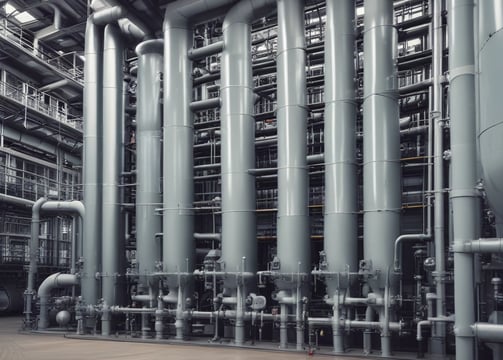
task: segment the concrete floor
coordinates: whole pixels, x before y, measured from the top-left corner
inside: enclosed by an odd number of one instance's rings
[[[133,360],[176,360],[180,359],[189,360],[262,360],[266,359],[283,360],[318,359],[349,360],[355,357],[335,356],[330,356],[315,354],[311,356],[306,353],[238,349],[223,347],[193,346],[165,344],[136,343],[112,341],[101,341],[70,339],[58,334],[20,334],[18,331],[21,325],[21,317],[0,317],[0,360],[106,360],[110,359]],[[373,359],[373,357],[366,357],[366,359]]]

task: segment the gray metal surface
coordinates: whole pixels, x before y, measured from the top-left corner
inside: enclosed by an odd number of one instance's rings
[[[388,281],[389,272],[393,265],[394,241],[400,233],[401,188],[399,111],[397,97],[396,45],[397,40],[394,25],[392,0],[365,0],[364,5],[365,10],[364,23],[364,65],[363,144],[364,258],[371,261],[370,271],[379,271],[376,277],[367,281],[373,292],[382,296],[390,290],[384,287],[391,285]],[[381,333],[381,356],[390,356],[390,335],[389,330],[386,326]],[[385,323],[386,308],[379,310],[380,321]]]
[[[393,266],[393,255],[394,241],[400,233],[401,188],[400,179],[400,154],[399,149],[400,141],[397,93],[397,75],[395,63],[396,51],[396,33],[393,23],[393,0],[366,0],[365,5],[364,56],[364,66],[363,143],[364,229],[364,258],[372,260],[372,270],[380,270],[381,276],[370,284],[375,293],[382,293],[385,286],[387,270]]]
[[[494,156],[503,152],[503,121],[501,116],[503,109],[503,105],[499,96],[503,75],[501,71],[501,64],[498,60],[503,53],[503,39],[501,31],[503,26],[501,9],[503,5],[502,0],[485,0],[479,2],[479,17],[480,29],[478,49],[479,63],[480,111],[480,127],[478,136],[480,140],[480,154],[483,171],[484,186],[488,200],[496,216],[496,225],[498,236],[503,236],[503,187],[501,179],[503,178],[503,164],[499,156]]]
[[[307,123],[306,92],[304,18],[303,0],[292,1],[278,0],[278,7],[277,94],[278,160],[278,202],[277,225],[277,254],[281,263],[280,273],[308,273],[311,267],[309,230],[308,225],[308,181],[306,157],[307,147],[306,135]]]
[[[83,269],[81,276],[81,289],[83,302],[89,304],[96,304],[100,295],[99,283],[94,275],[101,270],[101,261],[102,191],[101,187],[102,179],[102,161],[101,157],[102,151],[102,99],[103,53],[102,32],[101,28],[94,24],[91,17],[87,21],[86,30],[85,53],[86,60],[84,71],[84,95],[83,99],[84,123],[83,172],[83,201],[88,211],[84,218]]]
[[[119,304],[122,300],[119,274],[123,274],[121,267],[121,257],[125,256],[124,249],[124,239],[120,237],[121,230],[120,188],[119,190],[121,167],[121,157],[123,106],[122,90],[123,84],[123,76],[122,72],[123,60],[123,46],[120,31],[116,25],[107,25],[104,31],[103,102],[107,105],[103,107],[103,151],[102,155],[103,163],[102,172],[103,176],[102,233],[102,269],[101,274],[102,296],[107,305]]]
[[[451,147],[452,157],[451,162],[452,170],[450,199],[452,203],[454,246],[461,245],[464,241],[478,238],[478,213],[479,205],[475,188],[477,181],[476,159],[477,155],[475,125],[475,106],[474,29],[473,18],[474,0],[450,0],[448,9],[449,19],[449,51],[451,140]],[[454,256],[454,281],[456,344],[456,360],[475,359],[474,338],[470,327],[475,321],[475,298],[473,264],[473,254],[462,253],[456,252]]]
[[[193,116],[189,108],[192,97],[191,63],[186,55],[192,44],[192,29],[185,18],[183,23],[177,24],[176,12],[167,10],[164,25],[164,86],[163,90],[164,108],[163,163],[163,267],[165,272],[189,272],[193,271],[194,251],[195,253],[193,235],[194,231],[193,206]],[[177,287],[178,282],[175,276],[168,279],[169,287]],[[174,21],[171,16],[176,16]]]
[[[434,201],[434,235],[436,272],[437,276],[436,283],[436,316],[440,317],[445,315],[445,285],[444,281],[445,263],[445,218],[444,165],[443,124],[444,120],[443,111],[443,86],[441,82],[442,72],[443,47],[442,5],[442,1],[434,1],[433,16],[433,56],[432,60],[433,92],[433,100],[431,118],[434,128],[434,192],[435,196]],[[441,354],[445,354],[445,323],[441,322],[436,322],[432,328],[432,352]]]
[[[68,274],[56,273],[47,277],[41,284],[38,289],[38,295],[40,302],[40,311],[38,324],[38,328],[43,330],[49,327],[49,301],[51,293],[51,290],[58,288],[71,286],[79,284],[79,277],[74,274]]]
[[[327,256],[328,271],[333,272],[357,271],[357,211],[356,140],[356,117],[354,55],[354,0],[328,0],[327,5],[327,13],[325,43],[325,145],[324,149],[325,169],[324,240],[324,250]],[[337,288],[337,282],[334,278],[327,281],[328,296],[332,296]]]
[[[162,202],[161,189],[161,121],[162,114],[160,102],[162,81],[163,59],[163,40],[149,40],[139,44],[135,49],[138,56],[138,70],[136,130],[136,153],[137,159],[136,174],[136,237],[137,251],[136,256],[138,273],[140,274],[140,282],[144,285],[148,285],[148,278],[142,275],[148,275],[154,272],[156,262],[161,260],[159,242],[155,235],[161,231],[161,217],[155,210],[160,207]]]

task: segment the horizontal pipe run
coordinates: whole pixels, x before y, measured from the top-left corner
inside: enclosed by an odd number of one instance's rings
[[[503,325],[499,324],[483,323],[475,323],[472,327],[475,337],[479,340],[483,342],[499,343],[503,343]]]
[[[212,55],[222,52],[224,45],[223,41],[218,41],[202,47],[189,49],[188,54],[188,58],[193,61],[199,60]]]
[[[192,112],[203,111],[211,109],[218,108],[221,106],[221,99],[217,97],[218,98],[213,98],[191,102],[189,107]]]
[[[459,253],[503,253],[503,238],[485,238],[487,239],[482,239],[467,241],[463,243],[459,244],[454,244],[453,251]]]
[[[194,239],[199,240],[208,240],[221,241],[221,234],[219,233],[194,233]]]
[[[383,323],[374,321],[364,321],[348,320],[340,319],[339,322],[340,326],[345,328],[348,331],[352,329],[370,329],[379,330],[383,329],[384,325]],[[332,326],[334,323],[333,319],[328,317],[326,318],[314,318],[308,317],[308,324],[311,326],[315,325],[322,326]],[[403,323],[399,322],[389,322],[389,330],[395,332],[400,332],[403,327]]]

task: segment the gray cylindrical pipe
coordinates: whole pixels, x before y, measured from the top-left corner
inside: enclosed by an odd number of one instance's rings
[[[47,197],[42,197],[35,202],[32,207],[31,234],[29,250],[29,256],[30,260],[28,272],[28,276],[27,289],[25,293],[25,320],[27,325],[31,325],[32,303],[32,298],[34,291],[35,283],[35,279],[38,269],[39,245],[40,221],[40,214],[42,205],[47,201]]]
[[[223,23],[223,34],[222,71],[220,92],[222,101],[221,114],[221,156],[222,206],[222,258],[226,271],[236,272],[243,271],[256,273],[257,269],[257,251],[255,213],[256,208],[255,189],[255,178],[248,170],[255,167],[255,120],[253,115],[254,101],[251,56],[251,22],[277,2],[274,0],[248,0],[237,3],[227,14]],[[242,317],[246,294],[233,276],[225,279],[225,285],[233,297],[237,292],[235,341],[238,346],[244,343],[244,323]],[[255,286],[255,278],[251,278],[244,285],[248,291]]]
[[[381,275],[374,281],[369,282],[373,291],[381,294],[385,286],[387,269],[393,267],[394,240],[398,237],[400,230],[401,187],[400,180],[400,148],[399,115],[397,97],[396,44],[396,35],[393,23],[393,0],[366,0],[365,4],[364,57],[364,65],[363,142],[364,152],[363,156],[364,216],[364,258],[372,261],[372,270],[379,270]]]
[[[445,265],[445,218],[444,214],[445,210],[444,175],[444,165],[443,124],[443,90],[442,81],[443,37],[442,14],[442,1],[434,1],[433,16],[433,55],[432,66],[433,88],[433,97],[431,117],[434,128],[434,198],[434,234],[436,273],[436,316],[441,317],[445,315],[445,285],[444,281]],[[435,322],[432,328],[432,335],[431,352],[437,354],[445,354],[445,323],[441,322]]]
[[[75,274],[68,274],[56,273],[47,277],[41,284],[38,290],[38,296],[40,300],[40,316],[38,324],[38,328],[43,330],[49,327],[48,299],[50,298],[51,290],[58,288],[71,286],[79,284],[79,277]]]
[[[307,123],[305,57],[304,12],[304,1],[300,0],[290,1],[278,0],[278,41],[277,60],[278,66],[277,83],[278,173],[277,254],[281,263],[280,273],[308,273],[311,265],[310,254],[310,245],[308,221],[308,181],[306,157],[307,147],[306,135]]]
[[[475,323],[472,327],[475,337],[479,340],[485,342],[503,343],[503,325],[499,324],[485,323]]]
[[[363,3],[365,8],[364,27],[364,69],[363,136],[364,236],[364,258],[371,261],[370,271],[380,271],[375,278],[367,281],[373,292],[383,295],[385,287],[393,285],[387,281],[387,274],[393,265],[394,241],[400,234],[401,188],[400,179],[400,143],[399,112],[397,96],[396,45],[397,38],[395,33],[392,0],[367,0]],[[389,341],[389,333],[383,332],[381,339],[382,356],[390,356]],[[384,312],[380,310],[380,321],[383,322]]]
[[[162,200],[161,191],[161,119],[162,113],[160,104],[163,58],[163,40],[150,40],[141,43],[135,48],[138,56],[138,83],[137,90],[136,143],[137,169],[136,184],[136,233],[137,253],[136,257],[138,270],[142,285],[148,285],[148,278],[143,276],[154,272],[156,262],[160,260],[160,249],[154,236],[161,231],[161,217],[155,212]]]
[[[164,108],[170,111],[164,111],[163,190],[163,267],[165,272],[191,272],[193,268],[194,249],[193,190],[193,116],[189,108],[189,104],[192,98],[191,63],[187,57],[187,53],[192,44],[192,30],[185,18],[185,23],[179,24],[172,19],[173,13],[167,10],[164,25]],[[177,287],[177,279],[173,276],[170,286]]]
[[[102,296],[107,305],[118,304],[123,300],[121,290],[119,276],[122,272],[121,268],[121,259],[124,255],[124,242],[120,235],[121,214],[120,205],[120,181],[121,165],[122,121],[123,117],[122,113],[123,103],[122,97],[123,83],[122,67],[123,63],[123,46],[120,31],[116,25],[106,25],[104,32],[104,49],[103,88],[103,102],[107,105],[103,107],[103,193],[102,216],[103,221],[102,234]]]
[[[354,0],[328,0],[327,5],[327,11],[325,41],[325,172],[324,250],[327,258],[329,272],[344,272],[348,270],[352,272],[357,271],[357,212],[356,143],[355,131],[356,119],[356,110],[354,80]],[[326,282],[329,297],[333,295],[338,285],[335,278]]]
[[[503,165],[498,156],[494,155],[503,152],[503,121],[501,115],[503,107],[499,94],[503,77],[501,70],[501,64],[498,60],[503,53],[503,37],[501,31],[503,27],[502,16],[502,10],[503,4],[501,0],[485,0],[479,2],[479,18],[480,28],[478,52],[479,59],[480,109],[480,153],[483,172],[484,185],[488,201],[496,216],[496,228],[499,237],[503,236],[503,186],[501,180],[503,176]]]
[[[255,166],[255,120],[253,114],[253,93],[251,51],[251,21],[259,16],[264,7],[273,5],[276,1],[260,0],[246,0],[238,3],[229,11],[224,20],[223,27],[222,77],[220,90],[222,99],[221,116],[221,170],[222,192],[222,257],[227,271],[243,271],[256,272],[257,252],[255,220],[255,177],[247,171]],[[237,281],[233,279],[228,281],[227,286],[235,287]],[[246,258],[246,269],[242,269],[243,257]]]
[[[355,135],[356,113],[354,78],[354,1],[350,0],[328,0],[326,4],[325,63],[325,146],[324,150],[325,168],[324,242],[324,246],[329,272],[357,271],[357,216],[356,139]],[[334,353],[344,353],[344,332],[337,321],[333,323]],[[338,296],[340,283],[334,278],[326,278],[327,292],[328,297]],[[339,319],[339,303],[334,305],[334,319]]]
[[[88,212],[84,218],[83,257],[84,262],[81,277],[81,291],[83,303],[92,305],[97,304],[100,293],[97,280],[95,275],[100,271],[101,261],[102,191],[101,187],[102,179],[102,162],[101,158],[102,150],[102,97],[103,55],[102,30],[94,24],[91,16],[87,21],[85,39],[84,93],[83,102],[84,130],[83,161],[83,200]]]
[[[450,0],[449,5],[449,63],[450,85],[451,163],[452,168],[451,189],[450,198],[452,203],[454,242],[454,247],[462,245],[464,241],[478,238],[478,231],[479,203],[476,190],[477,180],[476,158],[477,154],[476,141],[475,113],[474,22],[473,16],[474,0]],[[457,252],[454,255],[454,290],[455,312],[456,356],[457,360],[471,359],[475,358],[475,345],[471,326],[475,321],[475,289],[473,267],[473,254]]]

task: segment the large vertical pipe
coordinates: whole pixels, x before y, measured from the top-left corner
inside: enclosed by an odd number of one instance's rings
[[[110,24],[105,27],[104,34],[104,40],[103,101],[105,105],[103,109],[103,196],[102,215],[103,219],[102,236],[102,295],[106,304],[111,305],[118,304],[123,301],[119,275],[121,275],[121,259],[124,255],[124,240],[120,236],[121,222],[120,199],[120,183],[122,131],[122,119],[123,99],[122,95],[123,79],[123,46],[119,28],[115,25]]]
[[[295,300],[293,304],[299,314],[300,300],[300,274],[308,274],[311,265],[308,215],[308,178],[306,158],[307,148],[306,132],[307,126],[305,54],[304,0],[289,1],[278,0],[277,90],[278,164],[278,203],[277,226],[277,252],[280,262],[280,273],[287,274],[299,274],[289,280],[279,279],[276,284],[280,292],[279,297],[291,297]],[[297,317],[297,349],[302,349],[303,337],[302,320]],[[287,342],[285,330],[280,333],[280,346],[285,347]],[[281,327],[286,329],[286,324],[282,320]],[[287,310],[287,306],[282,306],[282,310]],[[307,287],[305,282],[302,287]]]
[[[164,94],[163,175],[163,265],[164,272],[192,272],[193,266],[195,247],[193,236],[194,231],[193,204],[193,117],[189,107],[192,97],[191,63],[188,58],[187,54],[192,45],[192,30],[185,19],[180,20],[167,10],[164,25]],[[168,276],[168,285],[171,291],[184,291],[180,288],[176,276]],[[183,338],[183,319],[177,317],[177,339]],[[181,311],[185,308],[184,304],[177,304]],[[175,295],[179,300],[187,297]]]
[[[355,90],[354,83],[354,16],[354,0],[328,0],[326,4],[325,59],[325,194],[324,221],[324,250],[326,254],[329,272],[338,272],[357,271],[357,197],[356,158],[356,138],[355,134],[356,116]],[[336,321],[333,328],[334,338],[334,351],[339,353],[344,351],[343,340],[343,330]],[[333,277],[326,280],[327,288],[327,295],[332,299],[339,294],[339,282]],[[339,319],[339,305],[337,300],[334,305],[334,318]]]
[[[102,99],[103,54],[102,29],[93,23],[92,16],[87,21],[85,37],[85,55],[83,109],[84,122],[83,177],[83,201],[88,211],[83,222],[83,270],[81,276],[81,292],[83,302],[92,305],[96,304],[100,295],[99,283],[95,275],[100,271],[101,261],[102,191],[101,187],[102,177]]]
[[[255,197],[255,177],[248,170],[255,168],[255,120],[253,114],[254,99],[252,77],[251,48],[251,21],[259,16],[261,12],[266,11],[271,5],[276,4],[276,0],[245,0],[236,4],[226,15],[223,25],[223,37],[224,47],[221,60],[222,71],[220,92],[222,101],[221,114],[221,165],[222,187],[222,257],[226,271],[234,272],[239,271],[256,272],[257,254],[255,215],[256,204]],[[246,295],[242,289],[236,288],[237,284],[235,277],[231,277],[226,280],[226,287],[234,297],[237,291],[241,295],[236,298],[243,303],[237,304],[237,308],[243,308]],[[244,323],[242,318],[236,318],[235,344],[242,344],[244,340]],[[254,278],[244,285],[249,291],[254,285]]]
[[[496,220],[496,228],[498,237],[503,237],[503,187],[501,179],[503,178],[503,165],[499,157],[494,155],[502,153],[503,146],[503,122],[501,116],[503,109],[499,94],[503,76],[500,61],[503,50],[503,39],[501,30],[503,29],[503,0],[485,0],[479,1],[480,13],[479,18],[480,30],[478,51],[480,71],[479,81],[480,95],[480,128],[479,132],[481,161],[483,170],[484,185],[489,203],[495,214]]]
[[[451,0],[449,6],[449,62],[450,84],[450,101],[452,168],[451,191],[450,196],[452,203],[454,239],[454,248],[461,246],[466,240],[477,239],[478,201],[476,187],[477,180],[476,159],[477,153],[475,127],[475,104],[474,33],[474,0]],[[456,354],[457,360],[470,359],[475,358],[473,332],[470,327],[475,321],[475,302],[474,295],[475,291],[473,267],[473,255],[468,253],[454,252],[454,279]]]
[[[163,58],[163,40],[151,40],[140,43],[135,49],[138,56],[138,70],[136,132],[136,143],[137,171],[136,180],[137,184],[136,195],[136,233],[137,253],[136,257],[140,282],[143,286],[148,286],[148,275],[155,271],[155,262],[160,260],[160,249],[156,244],[155,237],[161,230],[161,217],[155,212],[162,200],[160,189],[161,173],[161,119],[162,113],[160,104]]]
[[[306,156],[307,148],[306,132],[307,126],[305,57],[304,12],[304,2],[300,0],[290,1],[278,0],[278,9],[277,90],[278,161],[278,181],[277,250],[281,265],[281,273],[307,273],[310,269],[310,245],[308,231],[308,182]]]
[[[445,315],[445,285],[444,281],[445,265],[445,218],[444,213],[445,209],[444,178],[444,167],[443,154],[444,150],[443,139],[443,96],[441,79],[442,75],[443,43],[442,6],[442,1],[434,1],[433,6],[433,56],[432,60],[433,96],[431,118],[434,128],[434,195],[435,200],[434,207],[434,233],[436,268],[436,312],[436,316],[441,317]],[[432,353],[441,354],[445,353],[445,322],[436,322],[432,328],[432,338],[431,349]]]
[[[364,152],[363,156],[364,214],[364,258],[372,261],[372,271],[380,271],[377,277],[369,281],[372,291],[383,296],[388,271],[393,265],[393,253],[394,241],[400,233],[401,186],[400,181],[400,152],[399,111],[397,99],[396,36],[393,21],[393,0],[366,0],[364,4],[365,9],[364,26],[364,95],[363,110]],[[383,331],[381,336],[383,356],[390,356],[383,351],[389,348],[390,333]],[[380,314],[382,320],[383,310]]]

